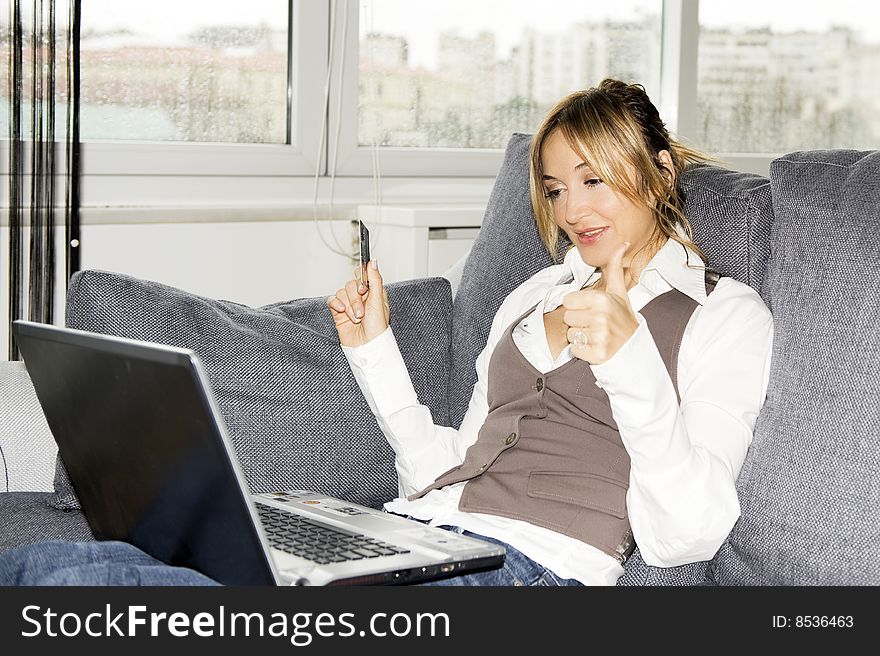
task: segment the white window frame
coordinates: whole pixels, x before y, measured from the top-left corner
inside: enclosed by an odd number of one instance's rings
[[[328,15],[324,3],[305,0],[293,0],[288,24],[292,27],[289,37],[288,99],[293,98],[287,131],[291,138],[291,144],[165,143],[157,142],[82,140],[82,176],[269,176],[314,175],[319,165],[321,133],[314,127],[322,123],[323,109],[317,99],[322,98],[326,78]]]
[[[331,164],[335,161],[335,173],[340,176],[372,175],[373,166],[373,151],[371,147],[359,145],[358,127],[359,23],[359,0],[331,0],[338,13],[336,24],[342,26],[336,30],[333,52],[344,62],[342,66],[333,65],[332,78],[334,91],[342,84],[341,103],[336,101],[337,95],[333,93],[329,116],[332,127],[328,158]],[[377,149],[380,168],[382,176],[488,176],[496,174],[503,158],[503,149],[414,148],[382,147]],[[339,136],[336,140],[335,127],[339,123]],[[343,47],[343,31],[346,41]]]
[[[357,145],[359,0],[292,0],[290,82],[295,89],[289,129],[292,144],[222,144],[85,141],[82,146],[82,183],[83,215],[85,222],[106,214],[130,216],[134,221],[142,208],[168,209],[168,220],[211,220],[218,208],[235,209],[235,216],[305,219],[319,213],[321,219],[351,216],[358,205],[377,203],[373,148]],[[485,203],[504,155],[501,149],[423,149],[378,147],[377,154],[383,203],[450,203],[450,197],[463,204]],[[661,78],[658,108],[673,133],[687,141],[695,126],[699,30],[699,0],[663,0]],[[722,165],[767,176],[771,160],[783,153],[758,154],[716,153]],[[0,154],[0,174],[6,170],[5,141]],[[4,204],[8,185],[2,184],[0,203]]]
[[[696,134],[700,27],[699,18],[699,5],[701,0],[664,0],[663,15],[661,78],[661,93],[658,109],[672,134],[687,142],[690,135]],[[768,176],[771,161],[784,153],[712,153],[720,165],[739,171]],[[693,143],[699,150],[701,145]]]
[[[341,176],[371,175],[373,168],[373,148],[358,144],[358,92],[359,0],[337,0],[347,14],[346,45],[342,46],[342,30],[338,30],[334,44],[334,53],[344,53],[343,67],[333,66],[333,86],[341,84],[338,76],[342,76],[342,102],[331,103],[331,125],[340,124],[338,141],[331,136],[329,161],[336,162],[335,173]],[[496,174],[503,158],[503,149],[468,149],[438,148],[430,149],[382,147],[377,150],[382,175],[435,176],[490,176]],[[676,49],[686,41],[681,37],[685,30],[693,30],[694,54],[698,37],[697,0],[662,0],[663,49],[665,54],[667,33]],[[687,79],[686,70],[676,70],[667,76],[669,84],[674,85]],[[696,63],[694,60],[692,87],[695,95],[696,79]],[[661,81],[666,74],[664,67],[667,61],[665,57],[661,62]],[[683,57],[676,57],[675,61],[684,66]]]
[[[699,0],[663,0],[661,26],[661,88],[658,109],[673,134],[687,140],[689,134],[695,134],[697,97],[699,26]],[[331,93],[329,121],[330,126],[329,161],[338,176],[365,176],[373,174],[373,148],[358,144],[359,0],[334,0],[338,12],[347,12],[336,17],[336,25],[344,24],[346,29],[337,28],[332,50],[343,63],[342,67],[334,64],[331,75],[333,90],[342,85],[342,94]],[[495,176],[501,164],[503,155],[502,149],[460,149],[442,148],[428,149],[381,147],[376,154],[382,176],[436,177],[451,176]],[[767,175],[771,160],[783,153],[760,154],[716,153],[720,164],[738,170]],[[337,140],[335,126],[339,124]]]

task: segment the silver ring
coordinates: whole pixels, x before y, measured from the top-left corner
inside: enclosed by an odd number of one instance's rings
[[[581,348],[586,348],[588,344],[587,335],[581,330],[577,330],[573,336],[575,345]]]

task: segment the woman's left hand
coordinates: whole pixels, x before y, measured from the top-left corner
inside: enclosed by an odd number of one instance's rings
[[[622,262],[629,245],[625,243],[611,258],[602,271],[605,282],[604,290],[587,289],[567,294],[562,302],[566,311],[563,316],[564,323],[568,325],[567,336],[573,356],[595,364],[602,364],[611,358],[633,334],[638,327],[638,321],[628,299]]]

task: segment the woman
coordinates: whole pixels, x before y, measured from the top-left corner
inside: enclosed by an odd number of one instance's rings
[[[667,566],[712,558],[740,513],[734,484],[766,392],[772,332],[770,313],[752,288],[727,278],[708,282],[700,250],[693,244],[676,183],[685,166],[701,157],[671,139],[642,87],[607,79],[595,88],[570,95],[551,111],[534,137],[531,153],[531,195],[541,237],[552,254],[561,229],[573,244],[561,263],[543,270],[518,287],[501,304],[477,364],[478,379],[465,417],[459,430],[434,425],[427,407],[419,405],[392,333],[386,294],[375,261],[368,268],[368,290],[351,281],[327,302],[351,367],[395,454],[401,497],[385,505],[388,510],[506,545],[504,568],[437,581],[432,585],[612,585],[623,572],[622,566],[636,542],[646,563]],[[9,552],[0,562],[0,583],[7,585],[110,584],[210,585],[215,582],[193,570],[167,566],[125,543],[48,543]]]
[[[684,168],[702,157],[671,139],[643,87],[606,79],[598,87],[569,95],[550,112],[532,140],[530,177],[532,202],[541,239],[553,255],[560,229],[572,243],[562,263],[541,271],[509,294],[496,314],[486,346],[476,362],[478,377],[465,419],[458,430],[434,425],[427,407],[419,405],[389,325],[389,306],[375,261],[368,268],[369,288],[350,282],[327,302],[351,368],[395,454],[401,497],[385,505],[387,510],[505,544],[509,555],[504,569],[449,579],[439,584],[588,585],[615,583],[635,542],[648,565],[670,566],[712,558],[740,514],[735,485],[766,392],[772,336],[772,316],[754,290],[732,279],[708,279],[701,251],[693,242],[677,183]]]

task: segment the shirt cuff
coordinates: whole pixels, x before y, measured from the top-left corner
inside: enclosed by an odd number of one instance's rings
[[[635,313],[638,324],[637,328],[630,337],[612,357],[600,364],[591,364],[590,367],[596,379],[596,385],[604,390],[609,394],[622,392],[631,385],[631,378],[634,367],[639,367],[640,358],[644,357],[643,351],[648,346],[656,352],[656,348],[644,317],[639,312]],[[644,343],[647,338],[648,344]]]
[[[375,414],[381,417],[387,417],[407,407],[418,404],[418,400],[407,369],[390,325],[383,333],[359,347],[342,346],[342,350],[361,389]]]

